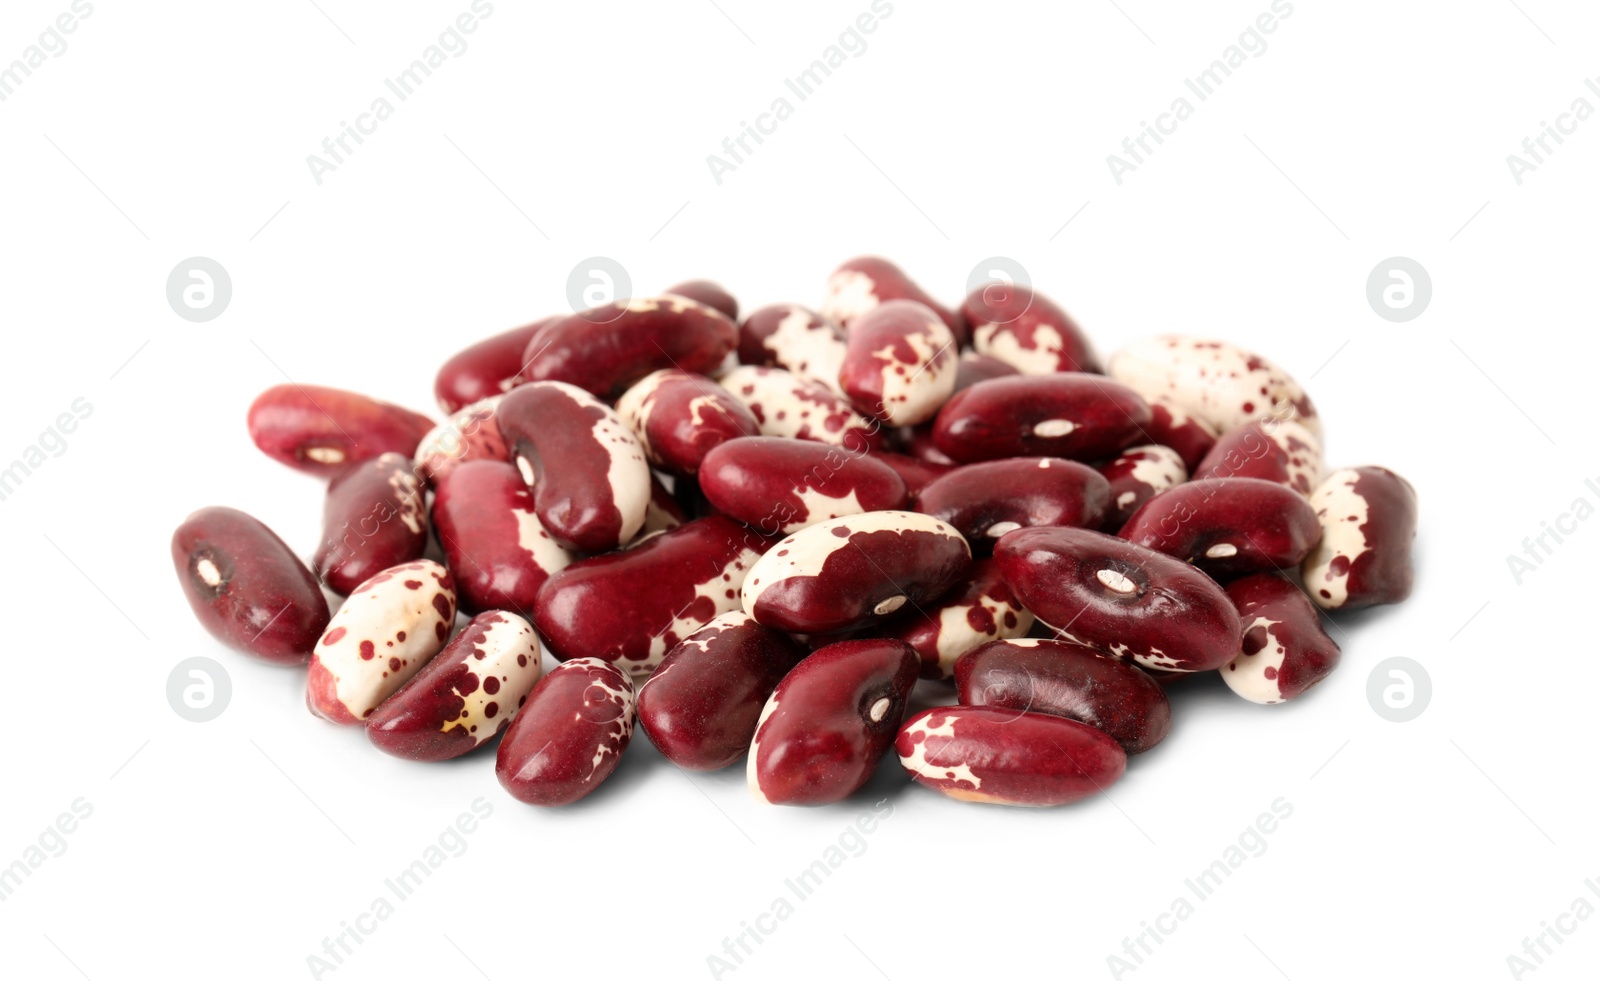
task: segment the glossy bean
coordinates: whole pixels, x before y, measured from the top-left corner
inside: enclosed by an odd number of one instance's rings
[[[916,284],[904,271],[887,259],[876,256],[860,256],[842,263],[828,278],[826,296],[820,308],[823,315],[848,328],[858,319],[879,305],[892,300],[903,299],[919,302],[936,312],[954,334],[959,348],[967,345],[969,337],[965,324],[954,311],[940,304]]]
[[[916,650],[921,660],[921,677],[931,679],[947,679],[951,677],[960,658],[969,651],[994,640],[1021,637],[1032,627],[1035,618],[1016,599],[991,558],[973,562],[962,582],[924,608],[902,610],[891,622],[870,628],[882,636],[905,641]]]
[[[795,304],[774,304],[752,311],[741,325],[738,358],[743,365],[775,366],[821,383],[837,393],[842,394],[839,384],[839,370],[844,360],[847,348],[846,334],[839,325],[817,313]]]
[[[1288,486],[1301,495],[1309,495],[1319,482],[1322,463],[1320,439],[1298,423],[1268,419],[1248,423],[1222,435],[1194,472],[1194,479],[1237,477],[1264,479]]]
[[[249,409],[247,423],[252,440],[267,455],[295,469],[323,476],[332,476],[348,464],[395,451],[411,458],[420,440],[436,426],[433,420],[408,409],[352,392],[313,385],[288,384],[271,387],[258,396]]]
[[[531,619],[538,590],[549,577],[570,565],[575,556],[553,539],[535,513],[533,495],[513,465],[492,461],[473,461],[458,468],[440,487],[433,502],[433,526],[458,591],[460,607],[469,613],[503,609]]]
[[[959,801],[1026,806],[1055,806],[1075,802],[1103,791],[1123,775],[1127,756],[1114,739],[1092,726],[1057,716],[1017,712],[984,706],[955,706],[929,709],[908,720],[894,743],[902,766],[915,782]]]
[[[323,532],[312,564],[320,580],[334,592],[345,596],[366,580],[385,569],[422,558],[428,541],[423,489],[410,457],[392,453],[351,465],[329,483],[324,506]]]
[[[1315,512],[1305,499],[1285,485],[1252,478],[1201,479],[1182,484],[1152,498],[1136,511],[1117,534],[1120,538],[1189,562],[1216,578],[1297,567],[1323,535]]]
[[[827,444],[770,437],[754,437],[727,441],[708,453],[698,479],[701,490],[715,509],[751,526],[764,535],[786,535],[825,520],[870,511],[902,509],[909,497],[904,480],[888,465],[870,456],[857,454]]]
[[[1109,483],[1111,504],[1108,509],[1104,527],[1113,533],[1122,527],[1136,510],[1153,497],[1183,483],[1187,478],[1186,470],[1177,451],[1163,445],[1151,444],[1129,448],[1096,469]]]
[[[997,538],[1020,527],[1063,525],[1098,528],[1104,520],[1110,503],[1110,485],[1103,476],[1084,464],[1055,458],[1041,457],[989,461],[961,466],[927,484],[918,495],[917,510],[946,522],[958,529],[976,549],[987,550]]]
[[[616,411],[639,439],[650,465],[676,475],[696,475],[706,454],[725,441],[759,434],[760,426],[745,405],[707,377],[666,368],[646,376],[627,390],[617,402]]]
[[[1315,434],[1320,434],[1320,421],[1308,396],[1297,382],[1279,366],[1251,352],[1222,341],[1166,334],[1133,342],[1113,355],[1108,366],[1110,376],[1148,399],[1164,399],[1205,421],[1221,433],[1266,416],[1300,423]]]
[[[1100,376],[1081,373],[1059,373],[1050,375],[1006,377],[981,382],[954,395],[939,411],[932,433],[936,447],[955,461],[968,462],[1023,456],[1052,456],[1088,461],[1102,459],[1145,439],[1141,427],[1150,421],[1150,409],[1143,399],[1127,388]]]
[[[539,331],[562,318],[550,316],[504,332],[475,343],[454,355],[441,366],[435,378],[434,393],[439,404],[446,413],[455,413],[472,404],[504,393],[514,386],[530,341]]]
[[[995,282],[974,290],[961,305],[960,314],[970,330],[974,350],[1007,363],[1023,374],[1047,374],[1057,372],[1100,372],[1099,362],[1087,338],[1072,318],[1055,302],[1027,286]]]
[[[1152,420],[1143,427],[1149,442],[1167,447],[1175,451],[1182,459],[1185,471],[1193,473],[1215,444],[1219,433],[1211,425],[1176,405],[1161,399],[1149,400]]]
[[[551,381],[569,383],[602,398],[614,398],[639,379],[659,369],[676,368],[686,372],[707,373],[718,367],[737,342],[738,330],[733,320],[717,310],[685,297],[671,295],[619,301],[569,316],[547,327],[530,341],[519,377],[524,382]]]
[[[542,806],[559,806],[572,803],[592,793],[615,769],[631,738],[635,713],[635,694],[632,682],[617,666],[592,658],[581,658],[559,665],[539,681],[508,728],[497,750],[496,778],[512,797],[525,803]]]
[[[738,302],[727,289],[714,281],[703,279],[697,279],[679,283],[665,290],[666,294],[685,297],[716,310],[732,320],[737,320],[739,307]]]
[[[1329,675],[1339,665],[1340,647],[1324,632],[1319,611],[1298,585],[1278,574],[1264,573],[1233,581],[1226,590],[1239,613],[1243,628],[1241,653],[1218,672],[1237,695],[1259,704],[1276,704],[1297,697]]]
[[[847,401],[822,384],[780,369],[754,366],[742,366],[724,374],[719,381],[727,391],[746,406],[758,421],[762,435],[808,440],[842,446],[856,452],[882,448],[884,440],[881,423],[858,414]]]
[[[427,434],[418,445],[414,457],[415,470],[432,487],[437,488],[461,464],[476,460],[507,461],[511,455],[499,431],[495,415],[501,396],[495,395],[461,408]]]
[[[1316,549],[1307,557],[1302,568],[1305,585],[1312,599],[1324,609],[1353,609],[1402,601],[1410,595],[1414,578],[1411,550],[1417,527],[1417,496],[1411,484],[1388,468],[1369,466],[1334,471],[1314,491],[1309,499],[1322,528],[1322,538]]]
[[[860,317],[850,328],[846,354],[839,373],[839,385],[857,412],[893,426],[916,425],[932,418],[954,390],[958,366],[954,335],[933,310],[912,300],[893,300],[880,304]]]

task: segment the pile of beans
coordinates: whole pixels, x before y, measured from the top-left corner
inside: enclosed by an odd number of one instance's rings
[[[441,366],[434,391],[447,422],[348,391],[292,384],[264,391],[248,411],[250,437],[271,458],[327,480],[323,535],[309,567],[262,522],[224,506],[196,511],[174,534],[171,556],[197,618],[219,641],[267,661],[306,665],[307,707],[332,724],[362,726],[379,751],[418,761],[459,757],[500,735],[496,775],[513,797],[540,806],[570,803],[592,792],[616,767],[637,722],[664,756],[682,768],[713,771],[745,759],[751,794],[769,804],[820,804],[844,799],[869,780],[891,745],[911,780],[958,800],[1030,805],[1065,804],[1102,790],[1170,731],[1168,683],[1212,671],[1245,700],[1270,705],[1300,696],[1336,668],[1341,651],[1322,629],[1322,613],[1401,601],[1410,593],[1417,498],[1407,481],[1381,466],[1324,470],[1320,419],[1303,389],[1276,364],[1224,342],[1167,335],[1133,343],[1102,363],[1067,312],[1031,288],[991,284],[946,309],[887,260],[867,256],[834,271],[820,310],[773,304],[739,318],[734,297],[706,280],[528,325],[474,344]],[[956,703],[906,715],[918,679],[953,688]],[[546,647],[560,665],[540,677]],[[331,617],[325,591],[346,598]]]

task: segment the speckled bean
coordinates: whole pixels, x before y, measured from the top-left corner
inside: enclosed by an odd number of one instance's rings
[[[1305,585],[1313,601],[1325,609],[1350,609],[1400,602],[1410,595],[1414,579],[1411,550],[1417,527],[1417,497],[1414,489],[1404,478],[1385,468],[1371,466],[1336,470],[1316,488],[1309,499],[1324,532],[1318,546],[1306,559],[1302,568]]]
[[[1298,422],[1316,434],[1320,433],[1320,420],[1305,391],[1282,368],[1264,358],[1227,342],[1174,335],[1163,335],[1132,342],[1110,358],[1109,375],[1149,400],[1162,399],[1177,405],[1222,433],[1265,416]]]
[[[954,390],[958,366],[954,335],[933,310],[912,300],[893,300],[880,304],[860,317],[850,328],[846,354],[839,373],[839,385],[857,412],[893,426],[916,425],[932,418]]]
[[[1295,698],[1328,676],[1339,665],[1340,648],[1323,630],[1320,613],[1298,585],[1275,573],[1263,573],[1234,581],[1226,591],[1240,614],[1243,630],[1241,653],[1219,671],[1226,683],[1240,697],[1262,704],[1275,704]]]
[[[1024,374],[1045,374],[1067,371],[1099,373],[1101,366],[1087,338],[1066,311],[1047,297],[1026,286],[992,283],[972,291],[962,305],[959,312],[970,329],[974,351],[1000,359]]]
[[[421,558],[428,544],[423,485],[414,471],[411,458],[397,453],[389,453],[351,465],[329,483],[324,506],[323,532],[312,564],[319,577],[334,593],[345,595],[382,570]]]
[[[929,709],[908,720],[894,743],[901,765],[916,783],[960,801],[1026,806],[1055,806],[1074,802],[1103,791],[1121,777],[1126,765],[1126,754],[1112,738],[1096,728],[1067,718],[980,706],[955,706]]]
[[[725,373],[719,380],[723,387],[750,410],[760,425],[762,435],[792,438],[834,444],[856,452],[882,448],[884,440],[881,423],[858,414],[846,400],[824,385],[781,369],[752,366],[742,366]]]
[[[674,475],[696,475],[706,454],[725,441],[759,434],[760,426],[745,405],[707,377],[671,369],[651,373],[628,389],[617,402],[616,410],[638,438],[651,465]]]
[[[635,713],[635,692],[629,676],[614,665],[594,658],[580,658],[561,664],[539,681],[507,730],[497,751],[496,776],[503,787],[517,800],[538,806],[559,806],[575,802],[591,793],[614,771],[631,738]]]
[[[754,437],[727,441],[707,454],[698,484],[713,507],[767,535],[786,535],[825,520],[864,512],[905,508],[909,496],[903,479],[888,465],[870,456],[857,454],[827,444],[770,437]]]

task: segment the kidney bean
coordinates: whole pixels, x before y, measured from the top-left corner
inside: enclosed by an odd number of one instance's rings
[[[806,655],[806,650],[782,632],[762,626],[741,611],[724,612],[677,644],[638,691],[639,725],[665,757],[686,770],[713,770],[725,768],[743,756],[751,743],[762,708],[782,678]]]
[[[289,547],[263,523],[242,511],[225,507],[208,507],[192,513],[173,533],[170,552],[181,587],[199,623],[218,641],[238,651],[275,663],[304,664],[329,621],[328,605],[313,575]]]
[[[827,444],[770,437],[751,437],[727,441],[707,454],[699,476],[700,488],[712,506],[722,513],[748,524],[764,535],[790,534],[820,521],[870,511],[901,509],[909,500],[904,480],[888,465],[867,455],[857,455]]]
[[[1009,377],[1020,373],[1015,367],[997,358],[971,351],[963,351],[959,358],[955,385],[952,393],[963,390],[979,382],[1001,377]]]
[[[1123,775],[1127,756],[1114,739],[1095,728],[1061,716],[1017,712],[984,706],[954,706],[929,709],[908,720],[894,744],[902,766],[915,782],[960,801],[1027,806],[1054,806],[1074,802],[1101,792]]]
[[[656,474],[652,473],[650,502],[647,508],[645,522],[640,532],[629,544],[634,546],[653,533],[677,527],[689,520],[689,513],[674,495],[673,491],[667,489]],[[680,481],[679,486],[693,488],[693,483],[688,481]]]
[[[948,463],[939,463],[904,454],[887,451],[875,451],[869,454],[871,458],[887,465],[901,476],[906,485],[911,500],[915,500],[922,487],[938,477],[953,470],[955,465]]]
[[[576,552],[604,552],[630,540],[642,526],[650,496],[650,471],[641,446],[625,422],[615,412],[578,387],[552,381],[521,386],[505,396],[496,412],[498,426],[524,479],[533,489],[536,513],[556,542]]]
[[[853,322],[879,305],[892,300],[903,299],[919,302],[934,311],[952,332],[959,348],[967,345],[969,337],[965,324],[955,312],[940,304],[911,280],[903,270],[885,258],[874,256],[860,256],[842,263],[828,278],[826,297],[820,309],[823,315],[849,328],[853,326]]]
[[[856,452],[881,448],[884,441],[880,423],[861,416],[841,397],[819,383],[779,369],[742,365],[723,375],[720,382],[726,390],[749,409],[760,425],[762,435],[793,438],[839,445]]]
[[[1068,314],[1049,298],[1027,286],[991,283],[970,293],[959,310],[971,332],[973,348],[979,353],[997,358],[1024,374],[1047,374],[1057,372],[1100,372],[1100,365],[1087,338]]]
[[[337,724],[362,725],[384,700],[394,693],[446,644],[457,609],[454,584],[444,567],[428,559],[389,568],[358,586],[330,622],[330,627],[315,647],[307,676],[307,705],[314,714]]]
[[[1193,473],[1214,446],[1218,434],[1212,426],[1178,406],[1161,399],[1150,400],[1151,420],[1144,428],[1150,442],[1172,449],[1181,457],[1186,473]]]
[[[1040,457],[997,460],[961,466],[927,484],[918,495],[917,510],[955,526],[975,548],[984,549],[1008,532],[1024,526],[1062,525],[1100,527],[1110,503],[1110,484],[1089,466],[1065,460]]]
[[[579,658],[559,665],[539,681],[508,728],[497,752],[496,777],[513,798],[532,805],[557,806],[573,803],[595,790],[615,769],[631,738],[635,711],[635,692],[630,678],[615,665],[593,658]]]
[[[738,302],[723,286],[711,280],[697,279],[676,284],[664,291],[666,294],[688,298],[720,312],[731,320],[738,320]]]
[[[580,560],[549,578],[537,596],[534,621],[555,657],[562,660],[590,657],[616,663],[636,675],[651,672],[678,642],[720,614],[740,607],[740,589],[747,573],[773,542],[724,516],[714,514],[665,531],[625,551]]]
[[[1024,609],[1004,581],[996,564],[990,558],[973,562],[964,580],[925,610],[903,610],[892,622],[871,628],[887,637],[905,641],[917,651],[921,660],[921,678],[947,679],[952,676],[958,659],[974,648],[997,639],[1019,637],[1027,633],[1034,623],[1034,615]]]
[[[1015,530],[996,543],[995,558],[1017,598],[1042,621],[1058,628],[1058,637],[1131,659],[1142,667],[1179,672],[1202,671],[1220,667],[1238,654],[1239,617],[1221,587],[1199,570],[1175,558],[1096,531],[1063,527],[1043,527]]]
[[[1417,497],[1408,481],[1386,468],[1369,466],[1333,471],[1309,497],[1322,528],[1322,539],[1303,565],[1304,582],[1312,600],[1325,609],[1352,609],[1399,602],[1410,596],[1414,576],[1410,553],[1417,527]]]
[[[855,409],[865,415],[895,426],[919,424],[933,418],[954,389],[958,366],[954,335],[933,310],[912,300],[895,300],[882,303],[856,320],[850,329],[845,358],[840,368],[839,384]]]
[[[628,389],[617,402],[616,410],[638,438],[651,465],[674,474],[694,476],[708,452],[725,441],[759,434],[760,426],[745,405],[708,378],[668,368],[649,375]]]
[[[334,593],[345,595],[382,570],[422,558],[427,544],[423,487],[408,456],[390,453],[351,465],[330,482],[325,500],[323,534],[312,562],[318,576]]]
[[[1320,479],[1322,456],[1320,440],[1304,427],[1296,422],[1267,419],[1248,423],[1224,433],[1194,472],[1196,478],[1242,477],[1263,479],[1286,485],[1302,495],[1309,495]]]
[[[433,525],[452,576],[458,588],[461,609],[468,612],[507,610],[531,619],[538,591],[548,577],[570,564],[575,557],[552,538],[535,513],[533,495],[512,465],[494,461],[473,461],[460,466],[438,490],[433,503]]]
[[[472,404],[504,393],[513,386],[520,371],[531,340],[538,332],[562,318],[558,316],[550,316],[485,339],[458,352],[441,366],[436,376],[434,390],[437,401],[446,413],[455,413]]]
[[[1117,537],[1187,561],[1216,578],[1298,566],[1323,534],[1315,512],[1305,499],[1284,485],[1251,478],[1202,479],[1177,486],[1151,499],[1130,517]]]
[[[752,311],[741,324],[738,358],[743,365],[776,366],[821,383],[840,395],[844,393],[839,385],[839,370],[844,360],[847,347],[846,333],[836,323],[806,308],[793,304],[773,304]]]
[[[920,461],[952,470],[959,465],[935,445],[934,438],[935,423],[925,423],[922,425],[900,430],[901,447],[907,454]]]
[[[414,458],[415,469],[432,487],[437,488],[462,463],[475,460],[507,461],[510,453],[500,433],[495,414],[502,396],[496,395],[471,404],[455,412],[451,417],[428,433],[418,445]]]
[[[675,367],[685,372],[705,373],[717,368],[737,342],[738,330],[734,322],[720,311],[685,297],[672,295],[655,298],[641,298],[619,301],[566,317],[544,329],[530,341],[519,377],[524,382],[552,381],[572,384],[600,397],[614,398],[642,377],[660,369]]]
[[[1109,369],[1110,376],[1148,399],[1163,399],[1180,407],[1222,432],[1267,416],[1301,423],[1315,434],[1320,432],[1320,421],[1305,391],[1280,366],[1227,342],[1171,335],[1136,340],[1112,356]]]
[[[938,413],[932,434],[936,447],[955,461],[971,462],[1021,456],[1053,456],[1090,461],[1110,456],[1146,438],[1140,428],[1150,421],[1150,407],[1130,389],[1099,376],[1080,373],[1059,374],[1005,377],[979,383],[954,395]]]
[[[1085,646],[1064,641],[1024,638],[989,642],[963,656],[954,667],[957,690],[961,705],[987,706],[1016,713],[1040,713],[1072,719],[1106,732],[1130,755],[1146,752],[1165,739],[1171,728],[1171,706],[1162,686],[1146,672],[1126,661]]]
[[[1276,704],[1297,697],[1332,673],[1340,661],[1340,647],[1324,632],[1318,610],[1297,584],[1276,573],[1263,573],[1236,580],[1226,588],[1240,615],[1244,631],[1240,655],[1220,670],[1223,680],[1239,696],[1260,704]]]
[[[252,440],[265,454],[299,471],[330,477],[347,464],[377,457],[386,452],[399,452],[410,458],[422,438],[436,425],[431,419],[395,405],[352,392],[318,386],[289,384],[268,388],[250,405],[247,421]]]
[[[827,645],[806,657],[781,680],[761,711],[747,760],[747,781],[753,797],[764,804],[824,805],[847,797],[869,781],[899,728],[918,674],[918,655],[903,641],[861,638]]]
[[[1165,446],[1152,444],[1128,448],[1111,460],[1099,466],[1097,471],[1108,481],[1111,505],[1108,509],[1104,527],[1114,532],[1122,527],[1136,510],[1152,498],[1184,482],[1187,478],[1187,473],[1178,452]]]
[[[944,593],[960,580],[971,560],[967,542],[954,527],[929,516],[905,511],[877,511],[834,519],[813,525],[782,540],[757,562],[742,586],[743,609],[761,623],[795,633],[827,633],[858,628],[910,604],[913,608]]]
[[[525,619],[500,610],[479,614],[409,681],[377,708],[367,721],[366,734],[377,748],[396,757],[419,761],[440,761],[455,758],[482,746],[509,723],[541,675],[539,639]]]

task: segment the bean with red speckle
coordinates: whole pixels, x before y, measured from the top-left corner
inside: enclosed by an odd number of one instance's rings
[[[312,563],[320,579],[334,592],[344,596],[382,570],[421,558],[427,546],[427,527],[424,512],[424,492],[409,457],[390,453],[352,465],[330,482],[325,500],[323,534]]]
[[[1333,672],[1340,660],[1340,647],[1322,630],[1321,615],[1298,585],[1276,573],[1261,573],[1229,583],[1227,593],[1239,612],[1244,630],[1240,654],[1218,672],[1233,691],[1245,699],[1262,704],[1276,704],[1299,696]]]
[[[511,455],[500,433],[495,415],[501,396],[496,395],[465,406],[427,434],[418,445],[414,458],[416,471],[436,490],[460,464],[476,460],[507,461]]]
[[[628,389],[617,402],[616,410],[638,438],[651,465],[673,474],[691,476],[697,473],[706,454],[727,440],[757,435],[761,427],[745,405],[707,377],[666,368],[650,374]]]
[[[504,735],[497,752],[496,777],[509,794],[525,803],[542,806],[568,805],[590,794],[613,773],[631,738],[635,714],[635,691],[629,676],[615,665],[593,658],[579,658],[559,665],[538,682]]]
[[[1178,406],[1163,399],[1150,399],[1151,419],[1143,428],[1150,442],[1170,448],[1181,457],[1186,472],[1193,473],[1215,444],[1218,435],[1214,427]]]
[[[1045,374],[1068,371],[1098,373],[1100,365],[1089,342],[1074,320],[1052,300],[1028,287],[1012,284],[992,283],[972,291],[963,303],[959,312],[971,331],[973,349],[979,353],[997,358],[1024,374]]]
[[[914,782],[960,801],[1026,806],[1057,806],[1093,796],[1119,779],[1126,767],[1126,754],[1113,739],[1097,728],[1066,718],[980,706],[964,705],[929,709],[908,720],[894,743],[902,766]]]
[[[1098,467],[1098,472],[1107,479],[1110,489],[1111,504],[1105,524],[1107,530],[1113,532],[1121,528],[1132,514],[1152,498],[1184,482],[1188,476],[1178,452],[1164,445],[1151,444],[1130,448]]]
[[[1414,576],[1410,552],[1417,528],[1417,495],[1410,483],[1387,468],[1369,466],[1336,470],[1309,497],[1323,532],[1317,548],[1306,558],[1302,569],[1305,585],[1312,599],[1324,609],[1353,609],[1402,601],[1410,595]]]
[[[719,380],[723,387],[750,410],[759,423],[762,435],[792,438],[834,444],[856,452],[881,448],[884,443],[881,424],[856,412],[846,400],[824,385],[780,369],[751,366],[742,366],[726,373]]]
[[[921,676],[930,679],[949,679],[964,654],[990,641],[1020,637],[1028,632],[1034,624],[1034,615],[1022,607],[1004,580],[992,558],[973,562],[963,581],[926,607],[903,610],[890,622],[874,629],[883,636],[906,641],[917,651],[921,660]]]
[[[1134,342],[1113,355],[1108,366],[1110,376],[1148,399],[1172,402],[1222,433],[1257,419],[1269,417],[1299,422],[1314,434],[1320,433],[1320,421],[1310,399],[1298,383],[1283,369],[1265,358],[1226,342],[1167,334]]]
[[[954,389],[958,367],[954,336],[934,311],[913,300],[891,300],[872,309],[851,325],[845,358],[840,368],[839,385],[855,409],[867,417],[876,418],[892,426],[917,425],[932,418]]]
[[[1291,421],[1268,419],[1247,423],[1222,435],[1193,472],[1194,479],[1237,477],[1263,479],[1286,485],[1302,495],[1309,495],[1319,481],[1322,464],[1322,451],[1319,439],[1303,426]]]
[[[881,304],[900,299],[916,301],[932,309],[952,331],[959,347],[966,346],[969,338],[966,326],[956,312],[938,303],[893,262],[879,256],[860,256],[842,263],[830,276],[827,282],[827,294],[820,308],[822,314],[848,328],[858,319]]]
[[[839,373],[847,348],[846,334],[839,325],[817,313],[795,304],[774,304],[752,311],[741,325],[738,358],[745,365],[780,367],[797,375],[818,381],[840,395]]]

